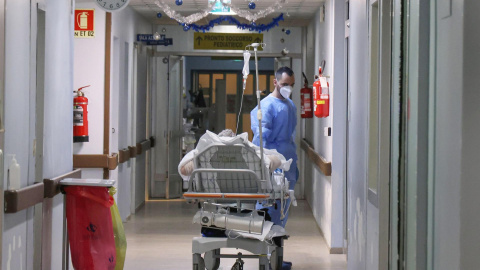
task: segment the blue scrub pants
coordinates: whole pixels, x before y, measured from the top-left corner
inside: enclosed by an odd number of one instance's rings
[[[257,203],[256,208],[258,210],[263,209],[267,211],[270,217],[272,222],[276,225],[281,225],[279,226],[285,227],[286,224],[288,219],[289,213],[290,212],[287,212],[283,220],[281,220],[281,200],[276,200],[277,204],[277,206],[275,210],[275,205],[268,207],[263,207],[261,203]],[[298,179],[299,173],[298,167],[296,170],[296,177],[295,181],[290,181],[290,189],[294,189],[294,187]],[[290,205],[291,201],[289,197],[286,202],[286,206],[284,210],[287,210],[287,207]]]

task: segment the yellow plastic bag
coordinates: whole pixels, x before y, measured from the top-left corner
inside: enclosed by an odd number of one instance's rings
[[[114,205],[110,208],[111,212],[113,228],[115,242],[116,250],[116,263],[115,270],[123,270],[125,260],[127,244],[126,240],[125,233],[122,221],[116,202],[114,201]],[[117,188],[113,187],[109,189],[109,193],[112,197],[116,193],[116,189]]]

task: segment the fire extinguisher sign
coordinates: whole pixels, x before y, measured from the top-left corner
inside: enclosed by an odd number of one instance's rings
[[[94,25],[94,9],[76,9],[75,12],[74,21],[75,19],[74,26],[75,24],[74,33],[74,37],[77,38],[94,38],[95,36]]]

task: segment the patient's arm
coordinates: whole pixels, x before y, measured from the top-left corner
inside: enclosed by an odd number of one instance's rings
[[[268,155],[268,157],[270,160],[270,164],[269,168],[272,173],[274,171],[281,166],[281,162],[280,158],[279,158],[275,155]]]
[[[186,163],[180,168],[180,172],[182,175],[189,176],[191,175],[194,169],[194,164],[193,160],[191,160]]]

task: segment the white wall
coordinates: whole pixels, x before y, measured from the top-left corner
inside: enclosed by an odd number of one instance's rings
[[[151,33],[152,26],[141,16],[132,9],[128,7],[118,12],[112,14],[112,32],[113,38],[117,38],[120,45],[119,61],[122,66],[120,72],[121,81],[119,85],[119,104],[112,104],[112,106],[119,106],[119,119],[117,136],[119,136],[119,150],[128,147],[128,145],[133,146],[138,142],[148,138],[133,138],[131,133],[132,125],[132,110],[131,103],[133,72],[134,47],[136,40],[136,35],[139,34]],[[130,206],[132,198],[130,193],[132,185],[132,181],[135,183],[145,183],[144,178],[133,181],[131,174],[132,167],[136,163],[136,159],[129,159],[131,160],[119,165],[118,169],[118,198],[117,202],[121,216],[124,222],[131,212]],[[144,185],[136,188],[137,192],[144,194]],[[143,203],[145,196],[134,196]],[[151,151],[138,158],[143,158],[151,153]],[[118,149],[110,149],[112,153],[118,151]],[[114,51],[112,55],[118,55]],[[143,119],[144,124],[147,119]]]
[[[306,74],[311,85],[314,81],[313,75],[318,74],[318,68],[324,59],[326,62],[324,74],[331,77],[327,80],[330,84],[330,117],[323,118],[302,119],[301,124],[305,127],[304,136],[308,142],[312,144],[316,152],[328,161],[332,162],[332,176],[326,176],[302,153],[305,160],[305,167],[303,172],[305,179],[305,196],[311,207],[315,218],[323,233],[328,246],[332,248],[331,252],[339,252],[343,246],[343,194],[345,161],[345,131],[346,119],[345,84],[343,56],[344,52],[344,42],[343,1],[325,1],[325,22],[319,22],[323,7],[319,9],[306,30],[307,34],[306,49]],[[331,137],[324,136],[324,127],[333,127]]]
[[[24,33],[30,33],[30,1],[25,0],[21,1],[6,1],[5,18],[5,98],[5,146],[4,179],[3,188],[8,190],[7,181],[8,167],[12,158],[8,155],[14,154],[17,161],[21,168],[21,188],[29,185],[28,169],[30,148],[29,141],[29,130],[30,114],[34,113],[30,107],[30,87],[29,83],[30,73],[30,40],[29,35]],[[27,233],[31,235],[32,231],[27,229],[27,220],[32,220],[34,214],[28,210],[24,210],[17,213],[4,215],[3,239],[2,248],[3,252],[2,269],[19,269],[27,264],[27,248],[34,246],[31,241],[27,242]]]
[[[118,150],[133,146],[137,143],[132,136],[132,110],[131,103],[133,72],[133,49],[137,34],[151,33],[152,26],[141,16],[132,9],[128,7],[120,11],[112,13],[111,82],[111,97],[118,101],[110,105],[111,112],[120,114],[109,124],[115,129],[115,133],[110,133],[111,141],[118,140],[118,149],[110,149],[110,153],[118,153]],[[75,50],[74,54],[75,66],[74,85],[75,89],[85,85],[93,85],[85,90],[86,96],[89,100],[88,108],[89,112],[89,142],[81,143],[75,143],[73,148],[74,154],[103,154],[104,109],[105,61],[105,34],[106,12],[98,8],[96,4],[92,2],[76,3],[76,8],[95,9],[95,38],[75,38]],[[132,183],[144,182],[144,177],[135,182],[131,175],[132,167],[136,163],[135,158],[119,165],[117,169],[111,172],[111,176],[117,178],[117,191],[116,200],[122,218],[124,222],[131,213],[132,190],[136,190]],[[83,177],[103,178],[103,169],[83,169]],[[135,138],[139,141],[147,138]],[[145,125],[145,118],[140,124]],[[140,196],[142,202],[145,196]],[[121,66],[116,66],[112,64],[117,63]],[[119,78],[119,81],[112,81]],[[145,157],[140,155],[140,159]]]
[[[311,181],[310,188],[305,188],[306,192],[305,196],[311,207],[315,218],[323,233],[328,246],[331,247],[332,237],[331,232],[332,194],[331,177],[323,174],[316,166],[311,166],[311,176],[306,182]],[[320,23],[320,9],[316,14],[313,20],[313,35],[306,38],[314,38],[315,42],[313,59],[314,59],[314,67],[306,67],[311,71],[313,68],[313,75],[318,74],[318,68],[322,60],[326,61],[325,70],[322,72],[326,75],[332,76],[333,70],[333,64],[330,43],[333,41],[329,38],[333,32],[333,15],[330,2],[326,2],[325,22]],[[332,116],[326,118],[318,118],[306,119],[305,137],[309,143],[311,143],[317,153],[322,156],[328,161],[331,161],[332,151],[331,137],[322,136],[324,127],[331,126],[331,120]],[[332,82],[330,77],[329,83]],[[308,165],[305,170],[309,169]],[[313,82],[313,78],[309,78]]]
[[[7,1],[6,12],[6,58],[5,113],[5,154],[14,154],[21,167],[21,188],[30,185],[35,181],[34,170],[27,170],[31,166],[36,166],[32,154],[34,145],[29,136],[35,133],[35,116],[38,111],[30,104],[35,104],[35,90],[31,88],[30,82],[35,80],[35,55],[30,52],[35,52],[36,40],[24,33],[36,33],[36,21],[31,21],[31,10],[36,13],[36,3],[28,1]],[[43,177],[50,178],[69,172],[72,168],[72,119],[71,115],[72,101],[71,89],[73,80],[72,73],[73,26],[70,2],[66,1],[59,2],[46,0],[45,5],[46,14],[45,73],[45,96],[44,126]],[[33,207],[14,214],[6,214],[4,220],[2,269],[16,269],[33,268],[33,234]],[[62,237],[63,215],[63,196],[58,196],[53,199],[46,199],[43,204],[45,212],[43,217],[44,225],[44,232],[57,232],[52,234],[46,234],[42,241],[47,244],[44,248],[44,266],[48,269],[61,269],[61,255]],[[4,188],[7,188],[7,169],[11,158],[6,157]]]
[[[44,143],[43,172],[44,178],[50,178],[64,174],[72,170],[72,138],[73,134],[72,130],[73,122],[72,115],[73,99],[72,94],[69,90],[73,88],[73,18],[71,2],[66,1],[46,0],[46,22],[45,87]],[[44,203],[44,216],[50,214],[52,218],[51,223],[51,264],[50,269],[61,269],[62,255],[61,250],[63,242],[62,232],[63,218],[63,197],[59,195]],[[47,260],[44,256],[43,261]]]
[[[333,66],[332,68],[333,78],[330,79],[332,104],[331,112],[332,116],[330,125],[332,128],[332,154],[331,152],[332,170],[331,182],[332,188],[332,207],[331,222],[332,232],[331,247],[343,248],[344,234],[344,213],[345,209],[344,200],[344,191],[346,179],[346,136],[347,114],[347,101],[345,53],[346,46],[345,35],[345,3],[342,1],[333,1],[328,7],[333,15],[332,22],[334,30],[331,35],[332,45],[332,54]]]
[[[366,224],[367,217],[366,212],[366,196],[367,192],[366,187],[366,164],[367,120],[368,112],[366,105],[368,102],[368,93],[367,88],[368,82],[366,72],[368,69],[368,39],[367,0],[350,1],[350,26],[349,49],[349,73],[350,111],[349,132],[348,136],[347,179],[347,200],[348,252],[348,265],[349,269],[365,269],[366,255],[366,250],[365,250],[367,237]]]
[[[89,142],[77,143],[73,143],[73,154],[103,154],[104,98],[105,75],[104,71],[105,65],[105,30],[106,12],[97,7],[95,3],[91,2],[87,3],[75,3],[75,9],[95,9],[95,38],[74,38],[74,78],[73,91],[79,88],[88,85],[92,85],[83,91],[88,99]],[[103,169],[82,169],[82,176],[86,178],[103,178]]]

